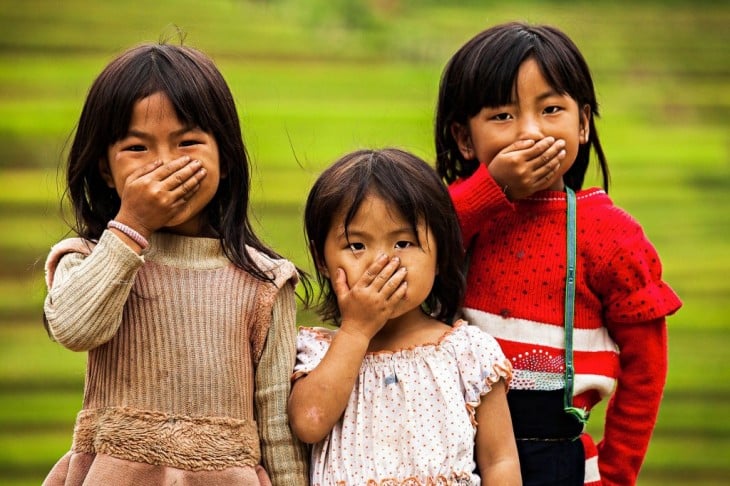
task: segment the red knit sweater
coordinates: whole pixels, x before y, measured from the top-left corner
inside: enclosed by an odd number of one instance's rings
[[[577,255],[574,346],[575,376],[574,405],[591,409],[597,402],[613,393],[607,412],[603,439],[597,448],[586,434],[583,438],[586,451],[586,484],[623,485],[634,484],[645,455],[654,426],[665,382],[667,366],[665,317],[679,309],[681,302],[669,286],[662,281],[659,257],[638,223],[625,212],[614,205],[603,190],[594,188],[577,192]],[[458,214],[465,241],[471,252],[464,312],[468,320],[496,337],[515,369],[513,388],[528,390],[555,390],[564,388],[564,335],[563,324],[566,253],[566,193],[544,191],[512,204],[506,199],[483,164],[472,176],[451,185],[450,192]]]

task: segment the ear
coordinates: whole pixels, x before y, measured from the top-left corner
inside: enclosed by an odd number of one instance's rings
[[[467,126],[454,122],[451,126],[451,133],[457,145],[462,156],[466,160],[470,160],[474,159],[476,155],[473,146],[470,134]]]
[[[581,111],[580,115],[579,138],[579,143],[584,144],[589,141],[590,131],[590,120],[592,115],[590,106],[586,104]]]
[[[100,159],[98,163],[98,167],[101,177],[106,183],[109,188],[115,189],[115,186],[113,176],[112,176],[108,161],[107,159]]]

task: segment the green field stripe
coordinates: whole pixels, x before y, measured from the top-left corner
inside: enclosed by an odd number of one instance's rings
[[[17,432],[5,433],[0,431],[0,451],[4,451],[0,456],[0,470],[4,476],[19,479],[35,479],[35,484],[39,484],[57,460],[70,448],[72,435],[72,431],[60,432],[37,432],[27,433]]]
[[[72,431],[75,418],[82,405],[82,388],[78,388],[74,391],[55,390],[51,391],[43,390],[18,392],[14,390],[8,390],[0,384],[0,433],[7,432],[34,431],[34,432],[60,430],[67,432]]]

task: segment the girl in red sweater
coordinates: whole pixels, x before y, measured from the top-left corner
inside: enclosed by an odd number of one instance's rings
[[[470,257],[464,313],[467,320],[496,337],[514,368],[514,380],[508,396],[525,485],[634,485],[653,430],[665,382],[667,366],[666,317],[680,308],[680,299],[662,279],[659,257],[638,223],[608,198],[608,168],[594,123],[599,111],[589,68],[576,46],[564,33],[552,27],[509,23],[486,29],[467,42],[449,61],[441,78],[436,121],[437,169],[450,188]],[[567,242],[567,194],[577,194],[577,240],[573,332],[566,346],[565,308]],[[610,396],[603,439],[597,446],[584,431],[584,418],[597,402]],[[593,149],[603,178],[603,188],[581,188]],[[565,370],[571,359],[574,363],[573,374]]]

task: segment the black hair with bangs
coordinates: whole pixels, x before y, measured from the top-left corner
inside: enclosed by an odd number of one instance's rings
[[[598,114],[598,105],[592,78],[588,65],[577,47],[567,35],[552,26],[511,22],[492,27],[476,35],[460,48],[447,63],[441,78],[436,113],[435,130],[436,166],[440,176],[448,183],[472,175],[480,161],[464,159],[452,134],[454,124],[464,125],[485,107],[496,107],[511,103],[519,68],[528,59],[535,59],[550,86],[560,94],[569,96],[576,101],[580,110],[586,105],[590,107],[589,124],[589,141],[580,146],[575,162],[564,176],[565,184],[577,191],[581,189],[589,163],[591,149],[595,150],[602,176],[603,187],[608,192],[609,180],[609,171],[594,121]]]
[[[434,169],[421,159],[400,149],[388,148],[380,150],[359,150],[343,156],[321,174],[311,189],[305,207],[305,232],[314,266],[319,269],[323,264],[322,257],[327,236],[336,218],[343,217],[346,232],[362,203],[369,195],[375,194],[382,198],[410,224],[414,233],[418,238],[417,226],[421,224],[430,229],[436,242],[438,271],[431,292],[422,306],[423,311],[446,323],[451,323],[463,300],[465,285],[462,238],[455,210],[447,190]],[[322,319],[339,325],[340,317],[336,296],[329,278],[317,270],[317,278],[320,288],[317,310]]]
[[[112,60],[102,71],[92,84],[84,104],[68,156],[66,170],[67,187],[65,195],[70,201],[74,219],[73,229],[81,237],[92,240],[100,238],[107,224],[118,212],[121,202],[115,190],[107,186],[101,175],[99,164],[106,159],[109,147],[127,135],[135,103],[151,95],[162,92],[170,101],[181,123],[186,126],[197,127],[213,136],[218,144],[221,177],[217,192],[203,213],[206,230],[220,238],[223,250],[232,262],[259,279],[270,281],[271,277],[257,267],[246,251],[248,245],[274,258],[279,256],[258,238],[249,221],[250,168],[234,98],[224,78],[211,59],[199,50],[186,46],[152,43],[131,48]]]

